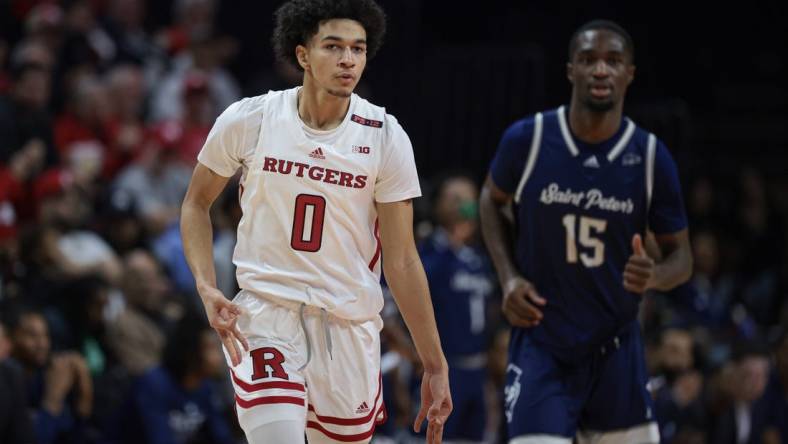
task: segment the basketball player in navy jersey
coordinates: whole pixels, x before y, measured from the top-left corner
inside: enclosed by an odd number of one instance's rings
[[[581,26],[570,39],[567,76],[572,86],[571,104],[518,121],[504,132],[480,198],[483,234],[504,291],[503,310],[512,327],[504,406],[511,444],[568,444],[572,442],[659,443],[659,434],[646,384],[647,377],[641,337],[636,317],[642,296],[649,289],[667,290],[689,279],[692,268],[686,218],[676,167],[666,147],[652,135],[622,115],[625,92],[634,77],[634,45],[627,31],[610,21],[594,21]],[[653,259],[646,253],[643,240],[647,232],[653,232],[656,243]],[[512,204],[513,222],[506,216],[508,204]]]

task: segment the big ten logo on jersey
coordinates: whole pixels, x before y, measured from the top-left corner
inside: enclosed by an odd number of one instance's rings
[[[264,347],[250,351],[253,369],[252,380],[268,378],[276,378],[289,380],[289,377],[282,365],[285,360],[284,356],[278,349],[271,347]]]
[[[366,154],[370,154],[370,147],[368,146],[362,146],[354,145],[352,148],[352,152],[355,153]]]

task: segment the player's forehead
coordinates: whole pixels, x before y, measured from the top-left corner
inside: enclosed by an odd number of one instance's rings
[[[626,43],[625,39],[620,35],[613,31],[605,29],[589,29],[578,34],[576,38],[576,45],[575,54],[586,53],[618,53],[623,54],[627,52]]]
[[[366,31],[362,25],[357,21],[350,19],[338,18],[321,21],[315,34],[311,41],[318,43],[325,41],[333,40],[358,43],[366,43]]]

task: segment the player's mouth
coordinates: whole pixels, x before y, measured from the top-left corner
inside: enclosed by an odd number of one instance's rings
[[[612,93],[612,87],[608,85],[602,84],[595,84],[591,86],[590,91],[591,95],[596,98],[605,98],[609,97]]]
[[[355,81],[355,77],[353,74],[349,73],[342,73],[336,76],[340,83],[346,86],[352,85]]]

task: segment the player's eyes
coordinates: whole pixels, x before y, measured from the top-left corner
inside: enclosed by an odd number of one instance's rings
[[[352,49],[354,53],[360,54],[366,52],[366,48],[362,47],[353,47]]]

